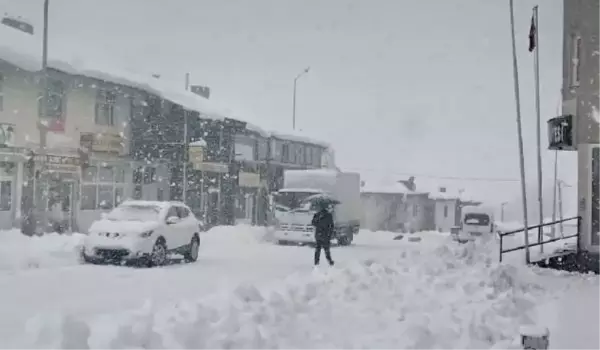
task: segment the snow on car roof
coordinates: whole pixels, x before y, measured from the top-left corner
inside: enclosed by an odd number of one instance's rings
[[[179,201],[160,201],[138,200],[127,200],[120,204],[123,205],[127,205],[148,206],[155,206],[161,208],[165,208],[170,206],[171,205],[177,205],[186,206],[183,202]]]

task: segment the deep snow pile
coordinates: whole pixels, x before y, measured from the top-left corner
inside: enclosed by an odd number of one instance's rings
[[[192,302],[183,302],[168,308],[155,309],[150,301],[139,311],[108,315],[90,320],[75,319],[67,314],[36,318],[29,323],[27,338],[23,345],[28,347],[85,348],[319,348],[486,348],[494,346],[508,347],[513,344],[520,325],[534,322],[536,304],[541,300],[549,301],[558,290],[544,289],[543,275],[527,268],[495,264],[496,259],[488,253],[496,243],[455,245],[449,240],[433,254],[410,250],[399,252],[398,260],[387,262],[363,261],[340,268],[300,272],[288,277],[284,282],[262,288],[252,285],[240,286],[228,294]]]
[[[0,271],[12,270],[18,270],[55,267],[62,266],[70,266],[79,264],[79,253],[84,235],[80,234],[61,235],[54,233],[41,236],[28,237],[24,235],[17,229],[0,231]]]

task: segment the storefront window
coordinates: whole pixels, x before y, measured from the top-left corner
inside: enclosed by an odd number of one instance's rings
[[[121,203],[124,199],[125,171],[124,167],[108,166],[101,167],[91,166],[85,169],[83,173],[83,180],[81,194],[81,210],[111,209]]]
[[[11,210],[12,198],[12,181],[0,181],[0,211],[7,211]]]

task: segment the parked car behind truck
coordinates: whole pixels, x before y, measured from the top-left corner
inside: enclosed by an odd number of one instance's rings
[[[347,245],[351,244],[360,227],[360,177],[359,173],[342,172],[334,170],[320,169],[316,170],[285,170],[284,175],[284,187],[275,193],[273,206],[275,223],[274,237],[278,242],[309,243],[314,242],[314,228],[311,224],[311,220],[317,209],[316,202],[325,199],[332,203],[331,209],[334,219],[335,226],[333,238],[341,245]]]

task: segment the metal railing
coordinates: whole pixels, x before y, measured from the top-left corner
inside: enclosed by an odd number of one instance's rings
[[[498,232],[500,240],[499,247],[499,259],[502,263],[502,254],[525,249],[528,247],[531,248],[531,247],[542,246],[545,244],[571,238],[577,238],[577,242],[579,242],[579,237],[581,225],[581,217],[577,216],[538,225],[531,226],[527,228],[528,231],[538,229],[539,233],[545,227],[556,225],[571,221],[577,220],[577,229],[575,234],[568,235],[532,243],[527,245],[523,244],[523,245],[507,249],[503,249],[503,240],[505,236],[513,235],[519,233],[524,232],[525,228],[520,229],[506,232]]]

